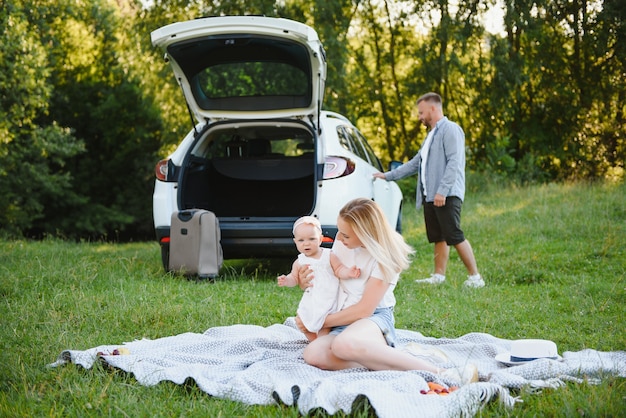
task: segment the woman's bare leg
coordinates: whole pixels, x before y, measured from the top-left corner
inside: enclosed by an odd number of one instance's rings
[[[303,353],[303,357],[306,363],[325,370],[341,370],[351,368],[362,367],[360,364],[353,362],[341,359],[334,355],[331,348],[336,336],[329,334],[324,336],[320,336],[308,344]]]
[[[331,335],[320,337],[306,347],[304,353],[304,358],[307,363],[328,370],[338,370],[355,367],[363,367],[373,370],[424,370],[436,373],[442,370],[428,362],[419,359],[403,351],[388,346],[378,326],[373,322],[367,319],[362,319],[352,324],[337,336]]]

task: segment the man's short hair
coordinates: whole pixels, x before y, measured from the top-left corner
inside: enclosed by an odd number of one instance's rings
[[[425,94],[424,94],[417,99],[417,104],[418,104],[423,101],[432,102],[436,103],[437,104],[442,104],[442,99],[440,95],[434,92],[430,92]]]

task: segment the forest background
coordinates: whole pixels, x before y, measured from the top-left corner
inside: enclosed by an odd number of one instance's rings
[[[160,52],[150,44],[150,32],[164,25],[201,16],[254,14],[294,19],[314,27],[327,50],[328,70],[324,108],[347,115],[363,133],[385,162],[409,159],[416,153],[426,133],[414,113],[415,99],[424,92],[435,91],[443,95],[446,115],[465,128],[469,170],[479,176],[521,184],[586,180],[623,181],[626,156],[626,2],[619,0],[497,0],[416,0],[412,1],[356,0],[244,0],[218,1],[158,0],[0,0],[0,236],[37,238],[51,235],[74,239],[143,240],[153,238],[151,198],[155,163],[173,150],[192,126],[182,94]],[[489,32],[485,26],[485,14],[494,7],[503,14],[501,31]]]

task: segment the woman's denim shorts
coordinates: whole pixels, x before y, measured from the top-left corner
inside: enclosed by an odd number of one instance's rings
[[[395,328],[394,307],[377,308],[372,315],[368,319],[372,321],[378,325],[388,345],[395,348],[396,339]],[[332,327],[330,334],[333,335],[338,335],[349,326],[345,325],[343,326]]]

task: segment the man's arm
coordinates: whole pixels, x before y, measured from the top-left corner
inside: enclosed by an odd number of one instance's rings
[[[379,178],[383,178],[389,181],[393,181],[401,179],[417,173],[418,174],[421,156],[420,155],[421,149],[413,158],[395,169],[384,173],[375,173],[373,177]]]

